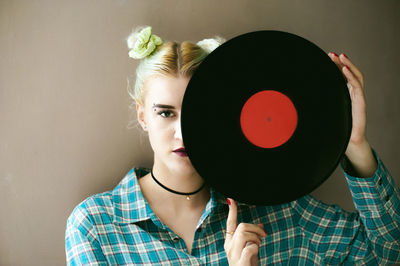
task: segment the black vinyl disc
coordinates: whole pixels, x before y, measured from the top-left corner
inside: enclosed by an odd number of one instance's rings
[[[210,186],[226,196],[247,204],[264,205],[272,205],[290,202],[310,193],[327,179],[338,165],[345,151],[350,137],[352,126],[351,101],[344,77],[338,68],[324,51],[308,40],[290,33],[278,31],[255,31],[238,36],[224,43],[207,56],[190,79],[183,99],[181,121],[183,141],[188,155],[194,167]]]

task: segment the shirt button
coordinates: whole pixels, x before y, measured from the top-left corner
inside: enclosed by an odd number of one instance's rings
[[[201,232],[202,230],[202,228],[200,226],[197,230],[197,232]]]
[[[390,197],[388,196],[390,195],[386,195],[385,200],[388,201]]]
[[[173,240],[175,243],[179,242],[179,237],[174,237]]]
[[[379,185],[382,185],[382,179],[380,178],[378,182]]]

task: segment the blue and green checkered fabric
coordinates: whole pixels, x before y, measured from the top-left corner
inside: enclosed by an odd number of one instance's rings
[[[263,223],[268,235],[264,238],[259,250],[259,264],[297,265],[390,265],[400,261],[400,192],[390,174],[374,150],[373,151],[378,163],[378,169],[371,178],[358,178],[351,175],[345,159],[339,164],[347,180],[357,210],[349,213],[335,205],[328,205],[309,195],[289,203],[275,206],[258,206],[238,203],[238,222],[255,223]],[[211,197],[197,225],[191,254],[188,253],[184,241],[157,218],[141,192],[137,179],[146,174],[149,169],[139,168],[132,168],[114,190],[91,196],[78,205],[73,211],[67,222],[66,235],[66,255],[68,265],[228,265],[227,258],[224,250],[225,230],[228,211],[227,200],[219,193],[211,188]]]

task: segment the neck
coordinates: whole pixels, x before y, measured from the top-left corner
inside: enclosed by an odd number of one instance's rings
[[[182,192],[171,189],[164,185],[156,179],[151,169],[151,175],[154,181],[160,186],[166,190],[170,192],[175,194],[187,196],[186,197],[188,201],[190,199],[190,195],[192,195],[196,194],[202,190],[206,184],[205,181],[202,186],[196,190],[192,192]]]
[[[187,171],[181,170],[177,170],[166,167],[166,165],[159,163],[155,162],[153,166],[153,172],[154,176],[160,183],[169,188],[176,191],[187,193],[193,192],[199,189],[203,185],[205,181],[200,176],[192,167],[190,169],[189,166]]]
[[[170,209],[177,212],[184,210],[200,208],[204,209],[204,208],[210,197],[209,187],[206,185],[198,192],[189,196],[189,201],[185,195],[180,195],[169,191],[161,186],[152,178],[150,172],[141,183],[143,193],[150,204]],[[154,163],[153,168],[153,174],[156,180],[166,187],[175,191],[186,193],[194,192],[195,191],[202,187],[205,181],[198,174],[195,170],[186,172],[182,171],[175,171],[166,167],[165,165]]]

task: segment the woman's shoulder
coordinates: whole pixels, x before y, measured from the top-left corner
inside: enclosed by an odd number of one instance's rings
[[[111,199],[112,195],[112,191],[108,191],[100,193],[94,194],[88,197],[82,201],[74,208],[67,221],[67,225],[73,225],[77,227],[83,227],[87,228],[91,227],[95,224],[99,216],[103,221],[106,216],[111,217],[112,213],[112,201]]]
[[[108,191],[103,192],[94,194],[89,196],[78,204],[73,210],[68,219],[68,223],[79,225],[83,223],[88,225],[93,224],[91,225],[102,223],[111,223],[113,219],[114,213],[115,204],[119,202],[119,195],[123,194],[130,190],[135,189],[134,187],[136,183],[136,178],[141,176],[147,172],[147,168],[139,167],[132,167],[129,171],[113,189]]]

